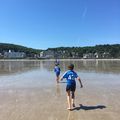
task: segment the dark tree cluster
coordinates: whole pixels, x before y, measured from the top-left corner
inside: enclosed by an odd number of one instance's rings
[[[41,50],[30,48],[25,47],[20,45],[11,44],[5,43],[0,43],[0,53],[4,54],[2,53],[7,52],[10,50],[16,52],[22,52],[26,53],[27,56],[30,57],[34,55],[35,54],[40,54]]]
[[[54,53],[59,57],[60,56],[62,56],[62,58],[82,58],[83,56],[83,54],[88,54],[90,53],[95,54],[95,53],[99,54],[103,55],[101,54],[107,53],[109,54],[109,58],[120,58],[120,44],[115,44],[111,45],[108,44],[104,45],[98,45],[94,46],[80,47],[65,47],[51,48],[47,49],[55,52]]]

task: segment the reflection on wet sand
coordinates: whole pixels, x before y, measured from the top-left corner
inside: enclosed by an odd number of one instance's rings
[[[75,64],[75,68],[79,74],[82,72],[81,76],[83,81],[84,87],[83,89],[80,89],[78,84],[76,87],[76,107],[73,111],[69,111],[65,108],[67,108],[66,93],[65,89],[66,85],[65,80],[56,85],[55,76],[53,71],[54,65],[54,61],[0,61],[0,120],[58,120],[97,120],[120,120],[120,94],[119,96],[120,90],[120,75],[115,73],[120,73],[120,66],[119,61],[86,61],[88,60],[80,61],[60,61],[60,66],[62,71],[65,71],[67,69],[67,65],[72,62]],[[22,71],[22,74],[12,74],[14,73],[18,73]]]
[[[120,62],[119,60],[113,61],[107,60],[109,61],[105,60],[100,61],[98,60],[80,60],[76,61],[72,60],[74,61],[70,60],[72,61],[60,61],[60,66],[62,71],[66,71],[67,70],[67,66],[71,63],[73,63],[75,66],[75,70],[77,71],[86,72],[84,71],[89,72],[93,72],[110,73],[119,73],[120,69]],[[46,61],[0,61],[0,75],[6,74],[10,74],[14,73],[23,72],[35,69],[45,69],[49,71],[53,71],[54,65],[54,61],[49,61],[50,60]]]
[[[61,96],[61,90],[60,86],[61,88],[60,84],[57,84],[56,87],[56,93],[58,97]]]
[[[75,119],[73,115],[73,112],[72,114],[70,110],[68,113],[68,116],[67,120],[74,120]]]

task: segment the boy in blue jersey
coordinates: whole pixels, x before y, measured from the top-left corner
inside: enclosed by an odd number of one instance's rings
[[[60,71],[60,67],[58,65],[60,64],[56,63],[55,64],[54,71],[56,74],[56,80],[58,84],[59,82]]]
[[[71,63],[68,67],[68,71],[64,73],[62,77],[59,79],[62,80],[65,78],[67,81],[66,90],[67,94],[68,108],[66,109],[71,110],[73,106],[74,108],[75,106],[75,100],[74,102],[75,98],[75,94],[76,86],[76,80],[75,82],[76,78],[79,82],[81,86],[82,89],[83,86],[80,78],[77,74],[73,69],[74,69],[74,65],[72,64]]]

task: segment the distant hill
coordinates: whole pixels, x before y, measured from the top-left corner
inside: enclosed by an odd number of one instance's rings
[[[30,57],[34,55],[32,54],[38,54],[42,51],[38,49],[29,48],[24,46],[12,44],[6,43],[0,43],[0,53],[7,52],[10,50],[16,52],[25,52],[27,56],[29,56]]]
[[[84,47],[66,47],[50,48],[46,50],[50,51],[48,50],[54,51],[55,57],[58,58],[83,58],[84,53],[85,54],[89,56],[97,54],[99,57],[97,58],[120,58],[120,44],[114,44],[112,45],[107,44],[103,45],[90,46]]]
[[[29,48],[24,46],[12,44],[4,43],[0,43],[0,53],[3,54],[5,53],[3,52],[8,52],[10,50],[16,52],[24,52],[26,55],[26,57],[35,58],[40,58],[40,53],[42,50],[43,52],[43,58],[66,58],[64,59],[69,58],[85,58],[83,57],[88,58],[101,58],[99,59],[106,58],[120,58],[120,44],[115,44],[111,45],[107,44],[103,45],[90,46],[82,47],[64,47],[50,48],[46,49],[48,50],[44,50]],[[39,57],[35,57],[35,56],[39,56]]]

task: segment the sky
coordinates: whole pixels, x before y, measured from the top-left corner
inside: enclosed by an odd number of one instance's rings
[[[120,44],[120,0],[0,0],[0,43],[10,43],[38,49],[44,49],[58,47],[75,47],[92,46],[102,44]]]

